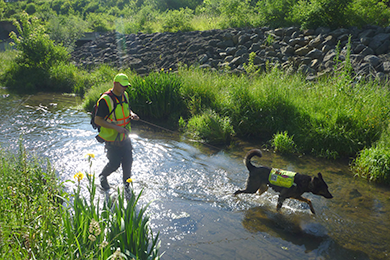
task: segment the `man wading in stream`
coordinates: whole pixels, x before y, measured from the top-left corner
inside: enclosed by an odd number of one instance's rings
[[[103,169],[99,176],[101,185],[103,189],[108,190],[110,187],[107,180],[108,176],[122,165],[123,175],[123,183],[127,189],[129,184],[127,181],[131,176],[131,171],[133,159],[132,156],[132,148],[131,141],[129,137],[130,129],[130,119],[139,120],[138,115],[131,111],[126,90],[130,85],[127,75],[120,73],[114,77],[113,88],[103,94],[98,101],[96,114],[94,122],[100,126],[100,131],[97,137],[96,137],[99,142],[104,142],[107,156],[109,161]]]

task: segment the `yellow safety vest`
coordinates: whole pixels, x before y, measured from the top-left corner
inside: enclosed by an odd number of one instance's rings
[[[296,174],[296,172],[294,172],[272,168],[272,169],[269,175],[269,182],[274,185],[281,187],[284,187],[289,188],[294,185],[296,185],[294,182],[294,177]]]
[[[126,92],[121,96],[122,102],[119,101],[117,97],[113,94],[116,104],[116,108],[114,102],[114,100],[105,92],[98,101],[98,105],[101,99],[104,99],[108,107],[110,112],[115,108],[115,111],[106,119],[109,123],[113,123],[117,125],[125,128],[131,131],[130,124],[130,108],[129,104],[125,102],[129,100]],[[106,142],[116,142],[125,140],[127,138],[126,134],[119,134],[116,130],[108,128],[102,127],[101,126],[100,131],[98,136]]]

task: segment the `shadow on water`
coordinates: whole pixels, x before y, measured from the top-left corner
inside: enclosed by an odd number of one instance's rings
[[[306,253],[315,251],[316,256],[328,259],[370,259],[368,255],[359,250],[350,250],[342,247],[328,235],[325,227],[319,223],[316,222],[314,218],[306,214],[284,214],[278,213],[266,207],[255,207],[246,211],[242,224],[249,232],[260,232],[267,235],[284,240],[297,246],[303,247]],[[283,249],[288,250],[288,248]]]

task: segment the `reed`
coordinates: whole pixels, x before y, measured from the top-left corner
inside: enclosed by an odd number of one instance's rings
[[[147,118],[156,120],[168,120],[177,123],[181,115],[186,112],[186,110],[180,90],[181,86],[181,78],[175,74],[171,73],[169,69],[165,72],[162,68],[159,72],[152,73],[145,77],[137,76],[130,77],[131,86],[128,90],[131,108],[143,118]]]
[[[59,214],[62,200],[65,200],[68,196],[63,190],[62,186],[58,181],[54,171],[51,167],[49,162],[45,163],[35,158],[29,159],[22,145],[20,145],[19,154],[16,156],[7,153],[5,149],[0,149],[0,199],[0,259],[53,259],[53,256],[61,256],[64,251],[61,241],[62,239],[58,232],[62,222],[61,215]]]
[[[0,259],[115,259],[120,256],[129,259],[159,259],[158,233],[154,239],[148,224],[148,217],[145,213],[147,206],[139,208],[138,203],[142,192],[137,195],[129,191],[130,200],[126,200],[124,193],[118,190],[119,196],[115,199],[107,198],[102,207],[99,206],[100,201],[96,197],[96,188],[94,175],[89,173],[84,174],[80,172],[75,175],[76,189],[72,195],[65,193],[63,188],[49,162],[45,165],[37,159],[31,158],[26,154],[21,144],[18,156],[7,154],[4,150],[0,150],[0,166],[1,170],[0,179],[0,208]],[[81,196],[80,191],[85,185],[90,195],[88,200]],[[94,156],[90,154],[88,158],[90,165]]]

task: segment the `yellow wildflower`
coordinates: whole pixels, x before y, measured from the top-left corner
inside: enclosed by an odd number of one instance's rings
[[[129,178],[125,181],[128,183],[132,183],[134,181],[130,178]]]
[[[95,155],[92,153],[87,153],[86,157],[93,158],[95,158]]]
[[[84,177],[83,173],[79,172],[75,174],[74,177],[79,183],[83,178]]]

